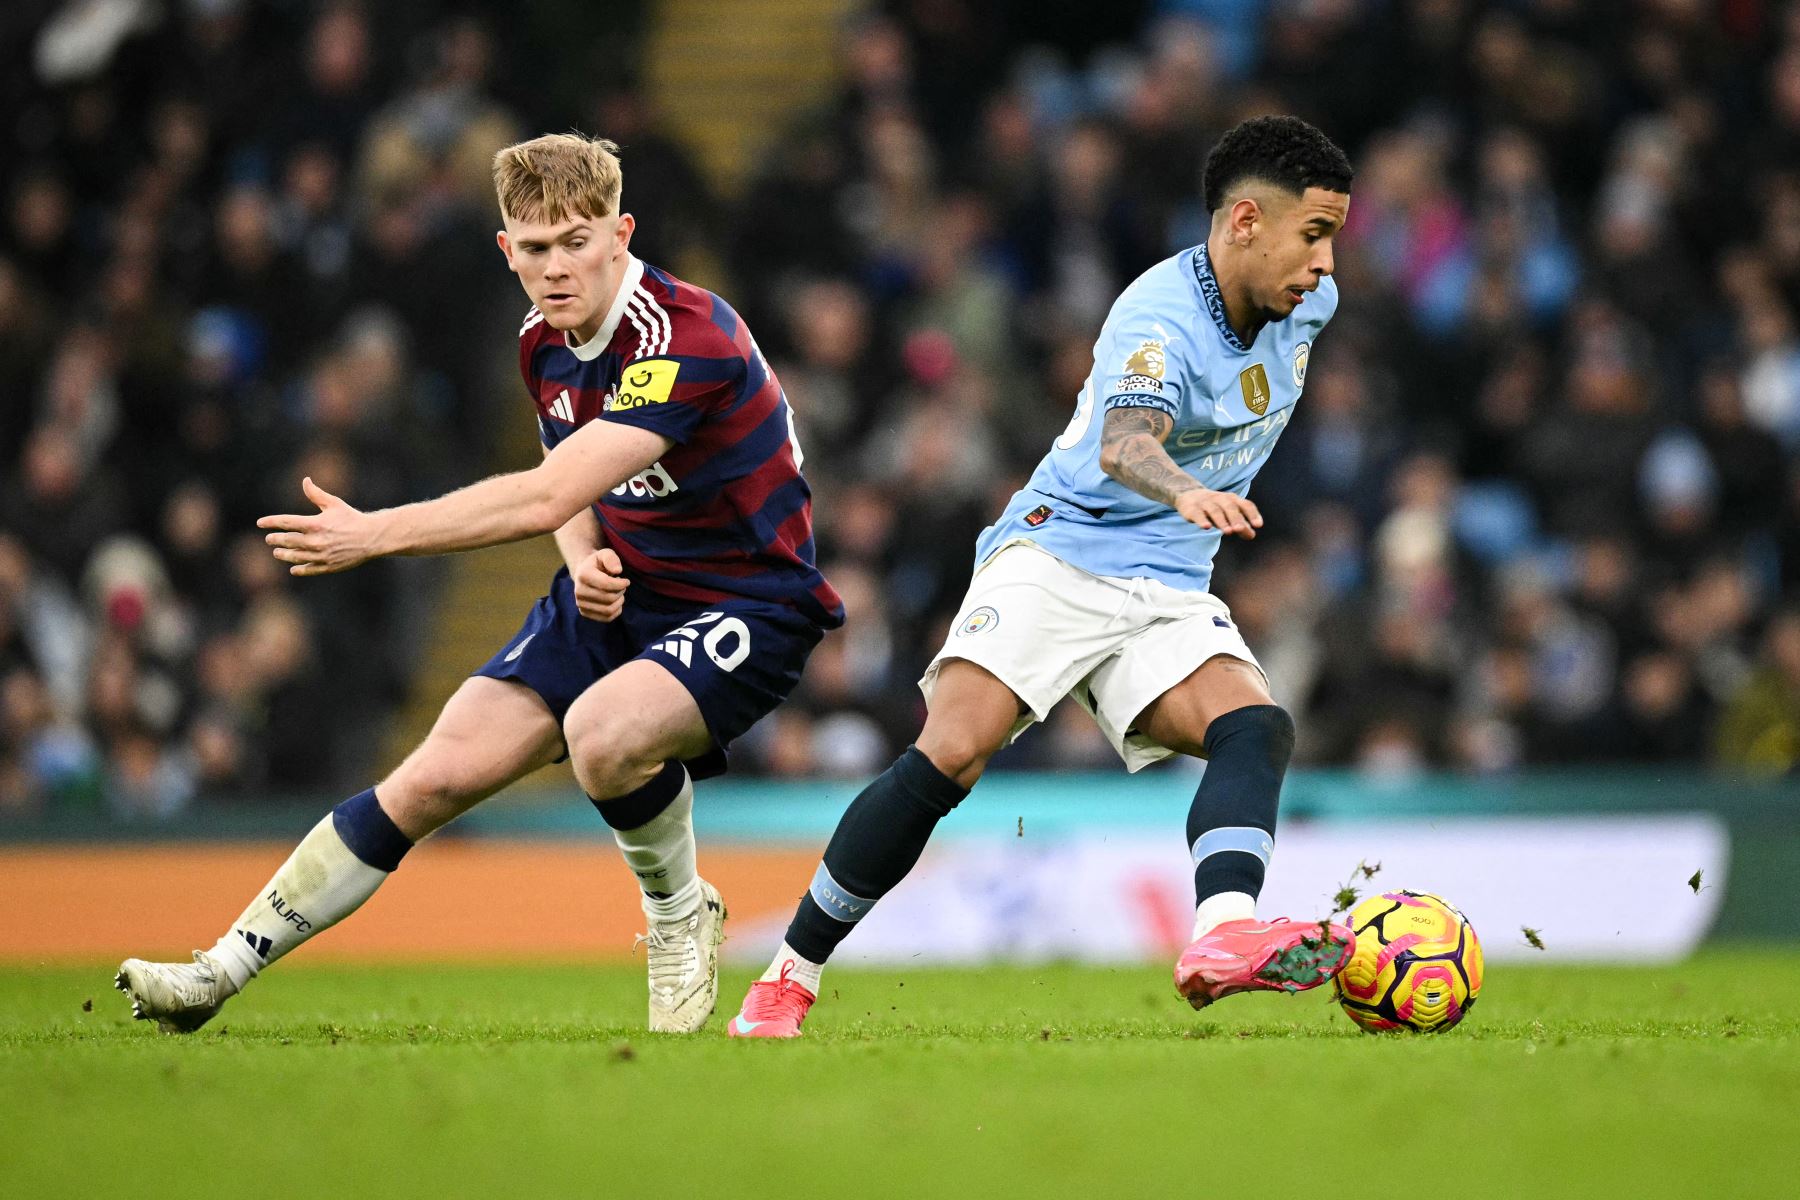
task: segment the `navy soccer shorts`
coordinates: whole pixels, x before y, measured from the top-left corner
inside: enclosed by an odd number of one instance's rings
[[[574,701],[591,685],[633,659],[643,658],[667,669],[693,695],[714,743],[711,751],[687,763],[691,775],[699,780],[725,772],[727,746],[775,708],[798,683],[806,659],[823,634],[809,619],[784,606],[753,601],[723,601],[708,607],[650,607],[628,593],[621,615],[611,622],[595,622],[579,616],[568,569],[558,570],[548,595],[538,601],[513,639],[473,674],[522,683],[541,697],[561,724]]]

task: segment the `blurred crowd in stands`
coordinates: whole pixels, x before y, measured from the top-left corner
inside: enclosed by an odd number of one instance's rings
[[[1245,115],[1288,110],[1322,125],[1358,165],[1349,225],[1338,242],[1341,311],[1316,348],[1301,409],[1252,491],[1267,521],[1261,538],[1224,549],[1214,579],[1301,730],[1298,761],[1383,774],[1597,763],[1711,764],[1780,774],[1800,767],[1800,9],[1761,3],[1185,0],[1103,6],[915,0],[872,6],[844,28],[837,95],[774,136],[741,189],[713,188],[627,72],[607,71],[644,17],[599,19],[573,0],[484,13],[474,5],[186,0],[168,4],[22,4],[0,22],[0,812],[93,806],[130,818],[178,811],[194,799],[366,784],[431,620],[438,565],[387,562],[328,579],[291,581],[263,549],[253,518],[295,507],[302,473],[365,507],[435,494],[490,469],[501,423],[530,421],[508,345],[522,301],[492,245],[491,151],[518,136],[575,125],[620,140],[641,256],[723,291],[751,323],[796,408],[824,564],[851,617],[814,655],[799,693],[733,752],[745,772],[860,776],[880,769],[918,728],[917,679],[967,584],[975,538],[1068,420],[1109,302],[1140,270],[1206,236],[1198,172],[1211,141]],[[995,765],[1077,769],[1113,761],[1090,721],[1069,703]]]
[[[491,153],[528,127],[507,94],[492,84],[500,48],[489,25],[418,4],[351,5],[188,0],[178,3],[22,3],[0,21],[0,675],[0,810],[108,809],[124,817],[165,815],[201,796],[333,787],[371,771],[431,614],[433,565],[391,562],[299,587],[263,547],[253,521],[264,513],[303,510],[297,482],[306,474],[365,508],[436,494],[487,469],[500,396],[518,402],[517,383],[501,389],[520,305],[492,244]]]

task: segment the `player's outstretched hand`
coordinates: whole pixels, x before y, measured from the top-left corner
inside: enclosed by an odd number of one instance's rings
[[[1264,522],[1257,507],[1245,498],[1229,493],[1200,488],[1177,496],[1176,509],[1185,519],[1203,529],[1217,529],[1223,534],[1253,539]]]
[[[583,560],[572,574],[578,612],[585,618],[600,622],[609,622],[621,615],[625,592],[631,582],[624,577],[622,562],[612,548],[601,548]]]
[[[290,564],[290,574],[298,576],[318,575],[348,570],[378,555],[371,544],[374,532],[369,516],[319,487],[308,477],[301,482],[306,498],[319,507],[318,515],[272,515],[258,519],[257,527],[271,531],[264,537],[277,559]]]

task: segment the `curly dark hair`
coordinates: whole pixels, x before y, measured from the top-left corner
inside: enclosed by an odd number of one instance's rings
[[[1203,200],[1209,212],[1221,207],[1230,188],[1248,179],[1263,180],[1298,195],[1311,186],[1348,194],[1354,171],[1345,153],[1320,130],[1295,116],[1272,115],[1249,118],[1227,132],[1208,154],[1203,173]]]

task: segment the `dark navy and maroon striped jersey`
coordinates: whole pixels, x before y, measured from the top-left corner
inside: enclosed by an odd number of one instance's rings
[[[594,504],[606,538],[637,587],[685,608],[746,599],[790,605],[826,628],[838,627],[845,619],[840,598],[816,568],[808,488],[785,395],[743,321],[724,300],[633,257],[605,323],[593,339],[573,346],[533,308],[521,328],[520,367],[538,408],[542,441],[551,448],[580,426],[597,419],[631,424],[662,434],[676,443],[663,458]]]

